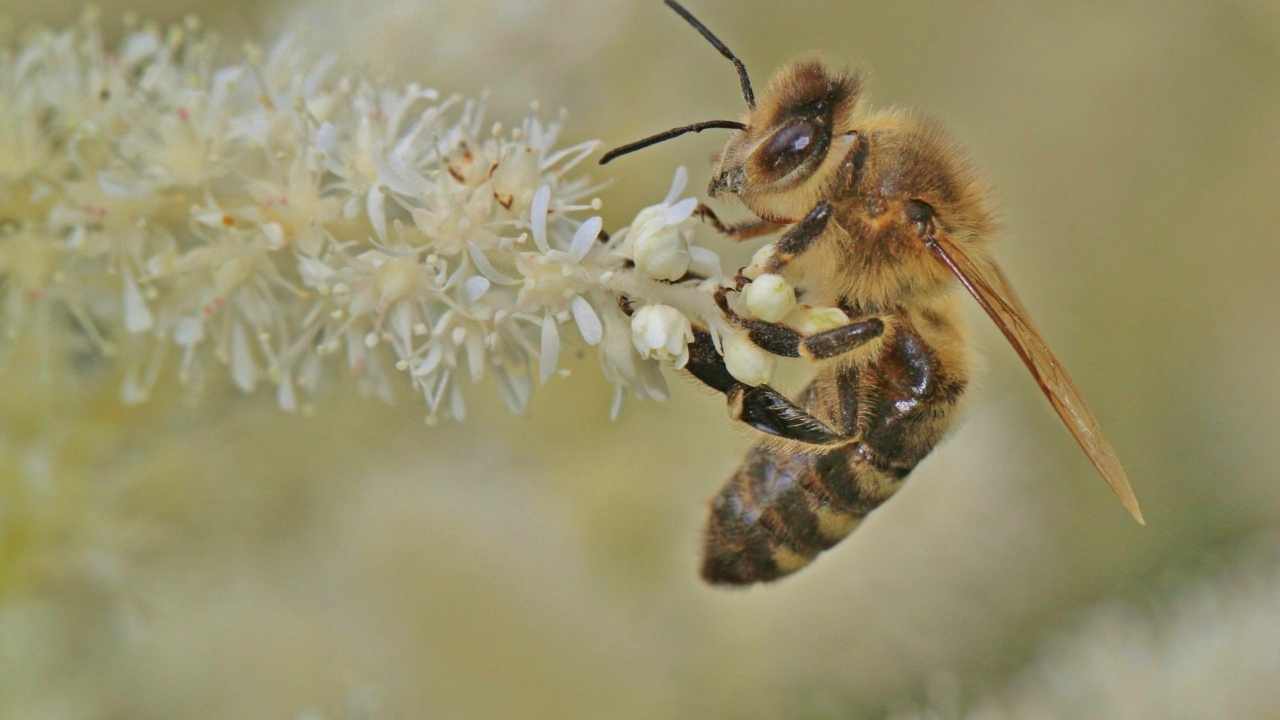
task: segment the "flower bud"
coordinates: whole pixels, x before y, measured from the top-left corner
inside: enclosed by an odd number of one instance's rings
[[[795,291],[782,276],[775,274],[762,274],[745,288],[744,298],[748,311],[755,317],[768,322],[778,322],[796,306]]]
[[[841,309],[833,307],[825,307],[817,308],[805,305],[794,307],[784,318],[782,322],[796,331],[806,335],[810,335],[844,326],[849,323],[849,318]]]
[[[756,386],[768,383],[772,376],[776,363],[775,357],[757,346],[745,334],[739,333],[725,334],[722,338],[723,355],[726,367],[732,376],[739,381],[750,386]]]
[[[643,357],[655,357],[661,360],[670,362],[677,368],[683,368],[689,359],[688,345],[694,338],[690,321],[686,316],[671,306],[657,304],[645,306],[636,311],[631,320],[632,344]]]
[[[688,245],[676,226],[648,222],[648,227],[640,226],[633,242],[634,259],[638,268],[647,275],[656,279],[673,281],[685,276],[692,261]]]

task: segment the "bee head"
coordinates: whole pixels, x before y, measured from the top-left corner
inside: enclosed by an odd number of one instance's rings
[[[772,81],[760,104],[747,114],[743,129],[727,141],[708,189],[709,195],[730,194],[736,196],[761,217],[778,220],[797,220],[821,195],[825,181],[842,158],[842,152],[832,152],[839,139],[848,136],[851,117],[860,93],[861,83],[857,75],[833,72],[818,61],[803,61],[784,68]]]
[[[787,66],[773,79],[761,103],[757,103],[745,65],[719,39],[676,0],[665,0],[666,4],[692,26],[736,68],[748,111],[743,121],[715,120],[674,128],[613,149],[602,156],[599,164],[606,164],[615,158],[688,133],[714,128],[736,130],[725,147],[707,192],[711,195],[733,194],[764,219],[786,220],[795,218],[795,207],[818,196],[828,169],[839,162],[827,163],[840,136],[847,136],[848,126],[861,89],[861,82],[857,75],[830,72],[820,61],[804,61]]]

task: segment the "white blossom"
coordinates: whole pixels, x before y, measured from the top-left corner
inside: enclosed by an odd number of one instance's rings
[[[656,357],[661,360],[669,362],[676,368],[683,368],[687,363],[689,355],[688,345],[694,338],[689,319],[677,309],[666,305],[656,304],[643,307],[634,314],[631,321],[631,332],[632,342],[637,351],[644,357]]]
[[[817,308],[805,305],[797,305],[783,318],[782,323],[803,334],[809,335],[841,327],[849,323],[849,318],[841,309],[832,307],[825,307]]]
[[[769,322],[776,322],[781,320],[796,306],[795,291],[782,276],[775,274],[762,274],[744,288],[744,299],[747,309],[754,317]]]
[[[731,332],[725,334],[722,339],[724,361],[729,373],[736,379],[749,386],[756,386],[768,383],[772,377],[776,364],[776,358],[755,345],[743,332]]]
[[[493,380],[513,412],[525,409],[535,386],[558,378],[569,345],[596,348],[605,377],[616,386],[614,412],[627,391],[656,400],[668,396],[660,363],[683,367],[695,323],[719,343],[730,331],[711,294],[723,282],[719,255],[694,243],[696,198],[682,198],[689,174],[679,167],[663,200],[642,210],[628,226],[605,234],[596,184],[579,170],[598,142],[561,143],[562,118],[547,121],[535,110],[507,127],[488,119],[485,102],[443,95],[425,85],[385,86],[343,69],[333,58],[311,58],[287,37],[265,52],[250,49],[239,63],[220,64],[214,40],[191,27],[133,29],[114,47],[105,42],[93,19],[70,30],[29,34],[21,47],[0,51],[0,288],[6,342],[61,343],[68,351],[86,342],[123,365],[122,399],[141,403],[169,368],[195,393],[220,376],[245,393],[267,389],[285,411],[307,410],[327,386],[345,377],[385,401],[408,389],[423,399],[428,421],[466,415],[465,384]]]
[[[686,168],[679,167],[667,195],[662,202],[645,208],[638,214],[630,227],[628,239],[630,255],[639,269],[650,277],[672,281],[679,280],[689,271],[692,260],[688,237],[688,225],[698,202],[694,198],[678,199],[687,185],[688,177]]]

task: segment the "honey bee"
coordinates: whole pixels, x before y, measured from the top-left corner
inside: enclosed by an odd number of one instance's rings
[[[866,516],[891,497],[948,430],[969,381],[970,363],[956,282],[973,297],[1002,331],[1093,465],[1137,522],[1145,523],[1123,467],[1070,377],[1038,332],[988,248],[995,227],[986,189],[977,179],[961,153],[936,124],[901,110],[870,110],[859,104],[864,84],[858,74],[834,71],[819,61],[803,60],[781,68],[758,102],[744,64],[713,33],[675,0],[664,1],[736,67],[748,110],[740,121],[717,120],[680,127],[611,150],[600,163],[687,133],[716,128],[733,130],[718,160],[707,194],[736,198],[759,219],[726,226],[707,205],[699,206],[698,215],[725,235],[738,241],[781,232],[772,252],[755,270],[793,277],[807,305],[840,307],[850,320],[845,326],[805,335],[784,323],[753,319],[735,312],[730,296],[744,287],[745,277],[716,294],[722,312],[759,347],[778,356],[807,358],[816,364],[816,376],[794,402],[767,385],[747,386],[730,375],[709,331],[696,327],[686,371],[727,398],[731,416],[764,434],[711,502],[701,574],[711,584],[745,584],[773,580],[798,570],[848,535]]]

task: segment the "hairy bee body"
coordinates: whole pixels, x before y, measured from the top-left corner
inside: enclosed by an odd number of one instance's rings
[[[893,324],[892,336],[881,344],[875,357],[862,364],[837,363],[821,369],[798,399],[805,410],[843,433],[861,440],[831,449],[807,447],[769,436],[757,442],[739,467],[712,500],[707,525],[701,575],[711,583],[742,584],[776,579],[799,569],[852,532],[861,520],[896,493],[917,463],[927,455],[947,431],[969,380],[969,363],[961,325],[949,306],[939,305],[905,309]]]
[[[731,416],[764,434],[710,504],[702,574],[711,583],[741,584],[772,580],[799,569],[839,541],[898,490],[907,476],[945,435],[969,380],[970,365],[959,315],[957,283],[971,295],[1001,330],[1093,465],[1139,524],[1143,516],[1122,465],[1065,369],[1042,338],[989,251],[995,227],[986,189],[976,178],[964,156],[935,124],[903,110],[864,110],[861,77],[808,59],[781,68],[757,103],[744,64],[713,34],[675,0],[664,1],[736,67],[748,110],[740,120],[713,120],[680,127],[616,148],[602,156],[601,163],[683,134],[715,128],[734,131],[720,154],[707,192],[711,196],[728,195],[759,219],[726,226],[708,206],[697,211],[718,230],[737,241],[782,232],[770,251],[715,295],[732,333],[777,356],[805,358],[815,363],[815,378],[795,402],[766,385],[748,384],[733,377],[716,347],[712,328],[696,328],[686,371],[727,398]],[[804,304],[843,309],[848,324],[813,332],[740,314],[730,298],[760,273],[783,274]]]
[[[901,111],[854,113],[852,105],[860,85],[855,77],[835,75],[815,63],[799,63],[784,70],[766,95],[778,108],[762,105],[755,113],[785,118],[789,107],[825,105],[848,110],[831,118],[833,137],[852,139],[814,172],[822,180],[765,195],[756,212],[798,219],[820,200],[832,203],[832,221],[820,240],[785,269],[808,304],[845,307],[853,320],[872,315],[886,322],[881,339],[823,364],[798,402],[806,411],[855,441],[835,448],[817,448],[774,437],[762,438],[712,501],[707,526],[702,573],[709,582],[737,584],[771,580],[799,569],[849,534],[866,515],[890,498],[947,431],[968,381],[970,361],[951,279],[911,237],[914,231],[902,206],[918,197],[944,212],[975,242],[985,241],[993,225],[982,188],[946,138],[933,124]]]

